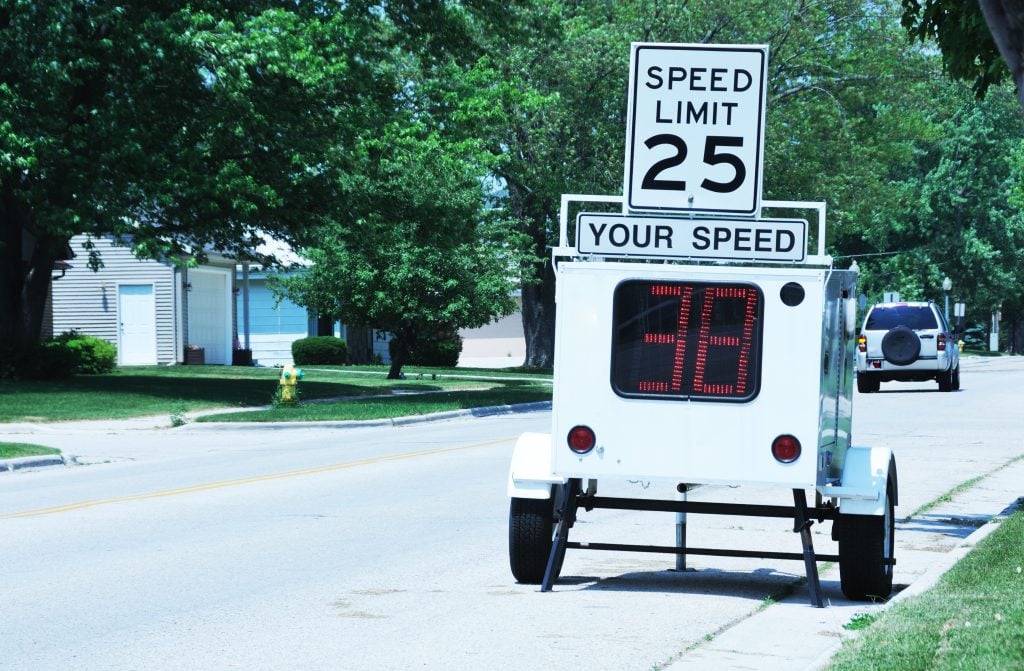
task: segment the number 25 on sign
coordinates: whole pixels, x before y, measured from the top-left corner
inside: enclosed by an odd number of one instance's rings
[[[625,191],[629,210],[646,210],[755,215],[759,212],[762,174],[767,47],[634,43],[632,51],[626,149]]]

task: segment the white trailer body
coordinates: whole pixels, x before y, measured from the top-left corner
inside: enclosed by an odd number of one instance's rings
[[[642,478],[691,483],[750,484],[813,488],[839,484],[849,443],[852,407],[854,296],[855,273],[824,268],[708,266],[582,262],[560,263],[557,272],[557,308],[552,458],[553,474],[563,478]],[[700,310],[722,308],[707,291],[719,287],[747,288],[755,318],[746,341],[734,323],[707,323],[707,335],[700,336]],[[705,394],[693,389],[700,347],[704,347],[703,387],[735,385],[740,374],[749,388],[741,392]],[[596,448],[580,455],[566,445],[566,437],[574,426],[590,426],[596,437]],[[799,457],[785,464],[772,456],[772,443],[779,436],[795,436],[802,448]],[[675,306],[676,297],[651,297],[644,306],[634,306],[637,290],[666,291],[690,289],[689,305]],[[690,309],[688,342],[677,326],[680,309]],[[616,322],[615,310],[657,312],[661,315],[619,314],[619,320],[646,321],[643,325]],[[718,353],[718,367],[713,372],[711,362]],[[637,343],[637,334],[650,341]]]

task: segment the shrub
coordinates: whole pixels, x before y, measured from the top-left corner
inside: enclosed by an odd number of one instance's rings
[[[295,365],[309,365],[313,364],[328,365],[340,365],[348,363],[348,351],[346,342],[342,339],[332,336],[314,336],[296,340],[292,344],[292,355]]]
[[[405,363],[415,365],[439,367],[456,367],[462,348],[462,338],[454,331],[438,331],[434,334],[420,336],[410,349],[409,357]]]
[[[47,380],[68,378],[76,372],[79,362],[79,354],[61,342],[53,340],[33,346],[23,352],[17,367],[17,376],[26,379]]]
[[[71,330],[62,334],[55,340],[78,356],[78,364],[73,372],[81,374],[103,374],[111,372],[116,366],[117,356],[117,350],[115,346],[106,340]]]

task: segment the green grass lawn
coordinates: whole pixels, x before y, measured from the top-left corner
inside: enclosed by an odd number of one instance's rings
[[[470,408],[544,401],[552,399],[550,386],[529,383],[517,385],[505,384],[487,389],[456,391],[435,391],[366,398],[358,397],[337,401],[313,403],[307,400],[294,407],[284,406],[272,407],[264,410],[204,415],[196,420],[200,422],[216,421],[253,422],[351,420],[391,418]]]
[[[60,454],[61,450],[54,448],[31,444],[21,443],[10,443],[0,442],[0,459],[16,458],[20,457],[56,454]]]
[[[950,670],[1007,671],[1024,669],[1024,518],[1024,512],[1019,511],[1001,523],[999,528],[984,539],[946,574],[931,590],[896,604],[864,628],[859,637],[845,643],[830,665],[829,671],[934,671]]]
[[[270,368],[212,366],[122,367],[107,375],[78,376],[64,381],[20,381],[0,380],[0,422],[45,422],[90,419],[112,419],[165,414],[179,416],[186,412],[215,408],[257,407],[271,404],[278,386],[279,370]],[[520,398],[550,397],[550,374],[505,370],[446,369],[407,367],[405,380],[387,380],[385,367],[314,366],[306,368],[299,386],[303,403],[299,408],[304,412],[310,400],[339,398],[350,399],[366,396],[394,395],[403,410],[415,415],[436,403],[439,409],[446,409],[457,403],[473,406],[519,402]],[[339,403],[329,404],[315,411],[318,419],[352,418],[351,409]],[[455,400],[434,394],[422,405],[410,404],[406,396],[418,392],[436,392],[461,390],[465,395]],[[301,413],[292,412],[277,419],[297,419]],[[343,415],[329,416],[333,405]],[[507,401],[500,392],[508,390]],[[522,392],[535,387],[529,395]]]

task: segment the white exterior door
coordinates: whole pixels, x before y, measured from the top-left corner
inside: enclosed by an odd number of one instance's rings
[[[152,284],[123,284],[118,286],[119,341],[118,346],[120,365],[153,365],[157,363],[156,335],[156,323],[154,289]]]

